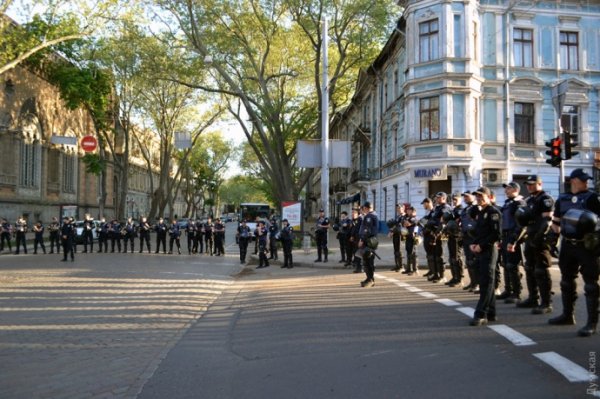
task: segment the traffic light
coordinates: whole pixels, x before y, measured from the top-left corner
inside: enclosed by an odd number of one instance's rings
[[[571,151],[574,147],[578,146],[578,135],[565,130],[564,133],[564,138],[563,140],[565,144],[565,160],[571,159],[573,157],[580,153],[577,151]]]
[[[546,146],[550,148],[550,149],[546,151],[546,154],[549,155],[549,159],[546,160],[546,163],[550,164],[551,166],[556,167],[560,166],[562,161],[561,146],[562,141],[560,137],[556,137],[551,139],[551,141],[545,143]]]

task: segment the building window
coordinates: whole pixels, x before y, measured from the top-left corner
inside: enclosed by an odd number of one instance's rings
[[[570,132],[574,134],[578,134],[579,130],[579,107],[575,106],[568,105],[563,107],[561,118],[561,127],[565,130]]]
[[[578,70],[578,32],[568,32],[560,31],[560,64],[562,69],[573,70]]]
[[[20,187],[33,188],[37,187],[37,166],[40,164],[39,153],[34,143],[28,143],[22,140],[20,143],[20,158],[19,181]]]
[[[514,62],[516,67],[533,67],[533,31],[529,29],[514,28]]]
[[[420,141],[432,140],[436,140],[440,138],[439,131],[439,97],[431,97],[420,99]]]
[[[427,62],[439,58],[439,34],[438,19],[425,22],[419,24],[419,38],[420,62]]]
[[[63,154],[62,181],[62,186],[63,192],[68,193],[75,193],[75,156],[67,154]]]
[[[515,143],[526,144],[534,144],[534,108],[533,104],[525,103],[515,103]]]

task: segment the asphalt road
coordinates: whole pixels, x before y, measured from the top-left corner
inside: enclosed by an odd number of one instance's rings
[[[550,327],[545,322],[552,315],[534,316],[512,305],[498,304],[499,321],[487,327],[471,327],[467,324],[478,297],[462,290],[432,284],[417,276],[408,277],[379,267],[375,288],[360,288],[358,283],[364,276],[352,274],[338,266],[282,269],[274,262],[270,268],[256,270],[253,264],[241,268],[232,236],[233,228],[229,228],[227,256],[214,258],[206,255],[78,254],[75,262],[61,263],[56,255],[4,255],[0,257],[0,398],[424,398],[504,398],[585,398],[597,385],[596,359],[599,335],[585,339],[575,337],[576,326]],[[581,325],[585,320],[582,297],[577,304],[577,317]],[[561,309],[555,296],[555,314]],[[553,270],[556,292],[558,277]],[[557,361],[557,369],[548,364]]]

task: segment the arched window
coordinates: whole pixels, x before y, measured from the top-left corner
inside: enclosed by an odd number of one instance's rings
[[[41,150],[41,127],[36,116],[32,114],[26,114],[20,118],[21,134],[19,146],[19,177],[18,182],[20,187],[27,188],[40,188]]]

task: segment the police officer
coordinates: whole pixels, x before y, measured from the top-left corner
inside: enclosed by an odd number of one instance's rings
[[[98,242],[99,248],[98,253],[102,253],[103,251],[103,246],[104,248],[104,253],[108,252],[108,242],[110,223],[107,223],[105,218],[103,217],[102,216],[98,230],[99,228],[98,235]]]
[[[531,212],[532,219],[526,228],[527,234],[524,251],[526,279],[529,295],[527,299],[517,303],[517,307],[526,308],[532,308],[532,314],[543,314],[552,312],[551,299],[551,291],[552,283],[549,270],[551,263],[550,247],[544,239],[549,231],[554,203],[553,198],[542,189],[542,179],[536,175],[530,175],[524,183],[530,195],[526,198],[526,202]],[[538,291],[541,302],[538,304]]]
[[[435,197],[436,205],[431,220],[433,221],[436,234],[435,235],[435,242],[433,255],[434,267],[435,272],[432,280],[433,284],[438,282],[445,283],[446,281],[444,274],[444,262],[443,258],[442,235],[441,233],[444,227],[444,215],[452,214],[452,209],[447,202],[447,194],[444,192],[438,192]]]
[[[472,292],[479,289],[479,271],[475,259],[475,254],[471,251],[470,247],[473,242],[475,222],[473,215],[478,212],[478,205],[473,194],[469,190],[462,193],[464,202],[464,206],[460,213],[460,225],[466,266],[470,281],[468,285],[463,288],[465,290],[469,290]]]
[[[464,271],[463,260],[464,255],[463,250],[463,240],[460,228],[460,219],[463,208],[461,202],[463,197],[459,194],[454,194],[452,197],[452,210],[450,214],[445,213],[445,231],[448,239],[447,243],[450,267],[452,278],[445,284],[451,287],[462,287],[463,269]]]
[[[342,211],[340,215],[339,226],[339,230],[337,235],[340,247],[341,256],[340,263],[344,263],[344,266],[350,266],[349,246],[349,237],[351,226],[352,220],[348,217],[348,213],[346,211]]]
[[[213,232],[214,236],[214,244],[215,248],[216,256],[224,256],[225,254],[224,248],[225,234],[225,226],[222,222],[220,218],[217,218],[215,223]]]
[[[204,252],[204,225],[199,218],[195,223],[196,227],[196,231],[194,245],[195,252],[199,254],[203,254]]]
[[[28,229],[27,221],[21,216],[17,221],[15,225],[16,239],[16,254],[20,254],[20,246],[22,245],[25,254],[27,254],[26,234]]]
[[[392,228],[389,234],[392,238],[393,247],[394,251],[394,256],[395,266],[390,270],[398,272],[403,268],[403,259],[402,252],[401,243],[403,239],[402,232],[407,230],[404,228],[403,223],[406,217],[405,208],[403,204],[399,203],[396,206],[396,215],[394,219],[387,224]]]
[[[576,280],[580,270],[583,278],[587,312],[587,323],[578,331],[578,335],[584,337],[590,336],[596,332],[598,318],[600,289],[598,283],[600,272],[600,244],[598,228],[598,216],[600,216],[600,199],[598,193],[588,190],[586,182],[592,178],[582,169],[574,169],[570,175],[571,192],[560,195],[554,210],[552,224],[553,233],[562,235],[561,248],[559,258],[559,266],[561,273],[561,289],[563,308],[562,314],[549,320],[550,325],[575,325],[574,310],[575,302],[577,297],[576,288]]]
[[[12,252],[12,247],[11,240],[13,232],[13,228],[11,224],[7,220],[3,218],[0,224],[0,252],[4,251],[5,243],[8,247],[10,252]]]
[[[167,253],[166,248],[166,238],[168,227],[165,222],[163,217],[160,217],[157,224],[154,227],[157,235],[156,240],[156,247],[155,254],[159,253],[161,244],[162,244],[163,252],[165,254]]]
[[[49,235],[50,243],[50,254],[54,254],[54,248],[56,248],[56,252],[60,254],[60,224],[57,218],[53,217],[51,222],[48,226]]]
[[[317,248],[318,258],[313,262],[328,262],[328,252],[327,241],[328,239],[327,234],[330,223],[329,218],[325,216],[324,209],[319,209],[319,215],[316,221],[315,231],[315,235]]]
[[[416,213],[416,209],[412,206],[406,206],[406,216],[403,221],[403,227],[407,229],[407,235],[405,241],[405,248],[407,256],[407,261],[406,274],[409,275],[418,274],[417,255],[417,246],[419,234]]]
[[[260,220],[257,225],[257,227],[254,234],[258,243],[258,248],[259,264],[256,268],[261,268],[268,267],[269,263],[266,254],[268,246],[268,231],[265,225],[265,221]]]
[[[111,240],[111,253],[115,253],[115,243],[117,246],[117,252],[121,252],[121,226],[119,222],[115,219],[110,223],[110,226],[108,231],[110,240]]]
[[[196,226],[194,221],[190,219],[186,224],[185,230],[186,234],[187,241],[188,255],[190,255],[196,251],[194,251],[194,247],[196,240]]]
[[[84,245],[84,249],[83,253],[88,253],[88,243],[90,246],[90,252],[93,253],[93,228],[94,230],[93,220],[89,214],[85,214],[85,219],[83,223],[83,230],[82,235]]]
[[[130,244],[131,253],[135,252],[134,251],[134,240],[136,231],[136,227],[134,222],[133,221],[132,217],[129,217],[124,227],[125,231],[124,240],[124,248],[123,252],[127,254],[127,247],[128,241]]]
[[[352,260],[354,267],[353,273],[362,273],[362,258],[357,254],[358,248],[358,244],[360,240],[359,233],[363,218],[359,208],[353,208],[352,213],[352,226],[350,232],[350,236],[349,241],[351,248]]]
[[[139,227],[140,247],[139,253],[143,252],[144,245],[144,241],[146,244],[146,248],[147,246],[148,253],[151,253],[150,238],[150,233],[151,227],[149,223],[148,222],[146,217],[142,217],[140,221]]]
[[[367,201],[363,204],[362,209],[364,216],[359,232],[359,238],[360,240],[358,246],[362,256],[366,278],[361,284],[362,287],[372,287],[375,285],[374,276],[375,266],[374,262],[375,254],[373,251],[377,248],[373,244],[373,239],[378,235],[379,223],[377,215],[371,208],[371,203]]]
[[[63,248],[63,253],[64,255],[62,261],[66,261],[69,253],[72,261],[74,261],[74,250],[73,246],[75,231],[73,224],[71,222],[69,217],[65,216],[63,220],[63,223],[61,227],[61,241]]]
[[[273,217],[269,226],[268,225],[269,237],[269,244],[270,254],[269,259],[278,260],[277,247],[277,238],[279,235],[279,229],[275,218]]]
[[[520,294],[522,290],[521,279],[521,275],[519,271],[519,264],[522,260],[521,245],[521,240],[523,229],[516,221],[515,216],[518,208],[526,206],[526,203],[520,194],[520,185],[514,181],[503,185],[506,198],[501,210],[502,214],[502,248],[501,252],[504,281],[504,291],[496,299],[502,299],[507,303],[516,303],[520,298]]]
[[[178,224],[176,219],[173,219],[170,226],[169,227],[168,231],[170,239],[169,242],[169,254],[173,254],[173,248],[174,242],[177,247],[178,254],[181,254],[181,250],[180,238],[181,232]]]
[[[420,219],[419,223],[422,227],[422,231],[424,243],[424,248],[426,253],[428,272],[423,275],[430,281],[433,280],[435,273],[435,264],[434,260],[436,237],[437,233],[434,227],[434,223],[432,219],[434,211],[432,199],[426,197],[421,203],[423,206],[425,213],[424,217]]]
[[[239,246],[240,254],[240,263],[243,264],[246,262],[247,250],[250,238],[251,238],[251,229],[247,224],[246,220],[242,220],[242,221],[238,227],[237,232],[237,237]]]
[[[475,254],[475,259],[480,271],[480,295],[473,318],[469,325],[476,326],[486,325],[488,321],[496,321],[495,294],[494,296],[495,284],[495,271],[498,255],[498,244],[501,239],[501,230],[502,216],[499,210],[492,205],[490,200],[491,192],[488,187],[481,187],[474,192],[480,209],[476,216],[475,233],[473,240],[470,246],[471,251]]]
[[[34,254],[37,254],[37,249],[39,244],[44,254],[46,254],[46,250],[44,242],[43,235],[45,228],[40,220],[33,226],[34,236]]]
[[[280,234],[280,238],[282,245],[284,260],[282,268],[293,268],[292,246],[294,237],[293,230],[292,226],[290,226],[287,219],[282,219],[282,228]]]
[[[214,225],[211,217],[209,217],[204,225],[204,232],[206,249],[206,253],[210,253],[210,256],[213,256],[213,247],[214,239],[213,235]]]

